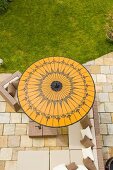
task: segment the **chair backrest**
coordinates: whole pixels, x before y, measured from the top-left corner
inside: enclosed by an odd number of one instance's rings
[[[18,71],[16,72],[6,79],[1,82],[0,83],[0,94],[6,101],[7,102],[8,102],[11,107],[16,111],[18,111],[20,109],[20,105],[18,101],[17,96],[16,98],[12,97],[4,87],[5,86],[9,84],[9,82],[10,82],[16,78],[16,77],[20,78],[22,74]]]

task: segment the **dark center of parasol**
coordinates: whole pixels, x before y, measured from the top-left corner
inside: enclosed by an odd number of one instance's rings
[[[57,91],[56,92],[61,90],[62,88],[62,83],[58,81],[53,81],[51,84],[51,88],[53,91]]]

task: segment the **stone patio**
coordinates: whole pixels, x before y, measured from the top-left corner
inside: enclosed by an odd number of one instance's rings
[[[0,149],[1,147],[0,154],[0,170],[16,170],[16,163],[17,161],[18,151],[43,150],[48,150],[46,149],[53,150],[63,150],[68,149],[68,132],[67,128],[63,128],[59,129],[59,133],[61,134],[60,139],[63,135],[63,141],[59,140],[54,137],[48,138],[29,138],[28,135],[28,126],[29,120],[27,116],[21,110],[17,113],[15,113],[13,109],[6,103],[4,99],[0,96]],[[109,53],[95,60],[88,62],[84,65],[90,72],[92,75],[95,83],[96,91],[96,96],[98,103],[98,110],[100,118],[100,126],[101,134],[103,149],[103,155],[105,162],[109,157],[113,156],[113,53]],[[11,75],[12,74],[0,74],[0,82],[7,78],[7,77]]]
[[[28,133],[29,123],[29,119],[26,115],[22,110],[19,110],[17,114],[4,99],[0,96],[0,170],[17,170],[17,166],[18,152],[21,151],[25,151],[54,150],[66,150],[68,147],[68,128],[64,127],[63,128],[59,128],[58,131],[59,136],[55,137],[29,138]],[[11,75],[12,74],[0,74],[0,81],[1,81]]]
[[[88,62],[85,64],[84,64],[88,69],[92,75],[95,83],[96,89],[96,96],[98,103],[98,110],[100,118],[100,131],[102,139],[103,151],[103,156],[105,161],[109,158],[113,156],[113,52],[108,54],[107,54],[95,60]]]

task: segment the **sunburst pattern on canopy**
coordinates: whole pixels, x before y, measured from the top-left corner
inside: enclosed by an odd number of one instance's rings
[[[67,58],[61,57],[50,57],[38,61],[33,64],[25,71],[20,80],[18,88],[18,95],[20,103],[23,109],[28,116],[33,120],[40,124],[52,127],[60,127],[69,125],[74,123],[78,121],[86,115],[90,109],[93,103],[94,99],[95,92],[94,83],[90,74],[82,65],[75,61]]]

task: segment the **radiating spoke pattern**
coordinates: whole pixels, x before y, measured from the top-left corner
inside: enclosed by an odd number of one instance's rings
[[[94,83],[90,74],[82,65],[75,61],[67,58],[61,57],[50,57],[38,61],[30,66],[24,73],[21,78],[19,83],[18,90],[18,95],[20,103],[23,109],[28,116],[33,120],[40,124],[53,127],[60,127],[69,125],[74,123],[78,121],[87,114],[93,104],[95,93]]]

